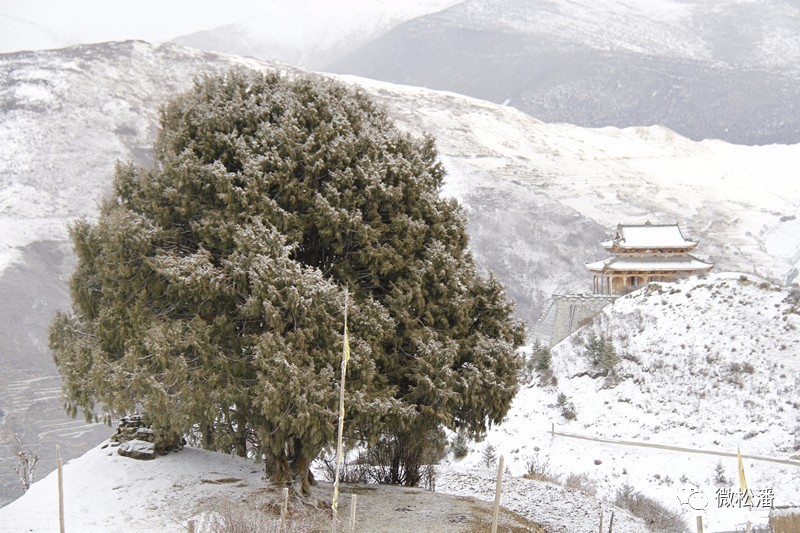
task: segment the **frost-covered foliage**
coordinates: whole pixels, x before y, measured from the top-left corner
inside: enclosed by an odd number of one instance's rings
[[[620,360],[612,343],[602,334],[598,336],[593,330],[589,332],[586,342],[586,348],[584,354],[591,364],[600,368],[607,375],[612,373],[615,366]]]
[[[689,530],[688,525],[682,516],[678,513],[669,509],[657,501],[642,494],[635,490],[631,486],[626,484],[618,490],[615,497],[614,504],[629,511],[634,515],[644,520],[650,531],[661,533],[683,533]]]
[[[438,198],[444,174],[431,139],[415,140],[402,133],[364,95],[332,82],[309,77],[231,72],[221,77],[205,77],[163,109],[156,146],[157,165],[149,170],[122,163],[116,168],[113,197],[104,202],[97,223],[82,221],[70,228],[79,263],[71,282],[74,314],[57,316],[51,328],[51,346],[64,381],[67,410],[92,418],[99,409],[106,418],[133,411],[147,412],[156,424],[189,435],[208,448],[263,456],[269,478],[308,490],[309,464],[335,437],[345,289],[350,293],[349,322],[352,356],[348,367],[347,428],[350,438],[370,444],[396,442],[394,464],[403,469],[406,457],[416,457],[443,425],[478,435],[503,418],[516,391],[521,362],[514,352],[523,339],[522,327],[511,319],[512,307],[496,279],[477,276],[467,244],[463,215],[457,203]],[[391,479],[409,479],[398,472]]]

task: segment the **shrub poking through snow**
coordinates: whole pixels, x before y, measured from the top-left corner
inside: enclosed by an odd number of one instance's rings
[[[524,477],[527,479],[539,481],[544,481],[556,484],[560,484],[562,477],[555,473],[550,469],[548,460],[542,460],[537,454],[533,454],[528,460],[526,465],[527,467]]]
[[[558,394],[557,401],[557,406],[560,407],[562,416],[568,420],[574,420],[577,416],[576,407],[563,392]]]
[[[597,486],[596,482],[592,480],[584,473],[577,474],[573,473],[567,476],[563,484],[566,488],[577,491],[589,496],[595,496],[597,493]]]
[[[688,530],[688,525],[683,518],[680,513],[671,510],[655,500],[635,491],[631,485],[625,483],[617,492],[613,504],[627,510],[632,514],[644,520],[650,531],[661,533],[683,533]]]

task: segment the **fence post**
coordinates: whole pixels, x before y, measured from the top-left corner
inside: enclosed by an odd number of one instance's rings
[[[604,519],[603,509],[601,509],[600,512],[600,518],[599,533],[603,533],[603,517]]]
[[[609,528],[608,533],[613,533],[613,525],[615,513],[616,512],[612,511],[609,523]]]
[[[350,518],[350,533],[355,533],[356,512],[357,502],[357,495],[353,494],[352,496]]]
[[[187,523],[187,525],[188,533],[195,533],[195,530],[196,524],[194,519],[189,519]]]
[[[698,515],[696,519],[697,529],[697,533],[703,533],[703,525],[702,516]]]
[[[60,533],[65,533],[64,507],[63,486],[63,480],[62,461],[60,453],[60,446],[56,444],[56,456],[58,475],[58,487],[59,509],[59,519]]]
[[[503,471],[504,461],[504,457],[501,455],[498,462],[498,470],[494,505],[493,518],[491,530],[491,533],[497,533],[498,522],[499,518],[499,508],[501,496]]]
[[[285,530],[285,522],[288,509],[288,502],[289,488],[285,486],[282,491],[282,501],[280,517],[280,532],[283,533]]]

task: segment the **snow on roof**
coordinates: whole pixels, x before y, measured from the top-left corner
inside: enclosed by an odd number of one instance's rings
[[[688,254],[677,257],[621,257],[613,256],[600,261],[585,264],[589,270],[598,272],[603,271],[638,271],[642,272],[647,271],[685,271],[710,270],[713,266],[713,264],[702,261]]]
[[[614,247],[640,249],[682,249],[695,247],[698,242],[685,239],[678,225],[674,224],[660,225],[652,224],[648,222],[641,225],[626,225],[618,224],[614,239],[601,243],[606,248]]]

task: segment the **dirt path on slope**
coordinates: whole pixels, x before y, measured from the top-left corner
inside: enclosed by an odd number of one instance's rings
[[[417,488],[359,484],[342,484],[338,515],[343,531],[349,531],[352,496],[357,495],[355,532],[378,533],[428,532],[433,533],[483,533],[491,530],[493,505],[489,503],[467,497],[432,492]],[[544,528],[518,514],[501,507],[498,532],[521,532],[547,533]],[[329,497],[333,487],[326,483],[320,483],[318,489]]]

